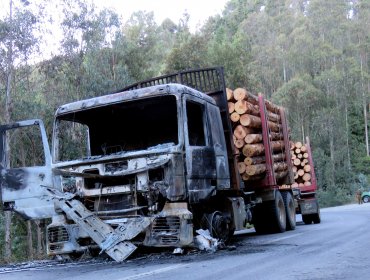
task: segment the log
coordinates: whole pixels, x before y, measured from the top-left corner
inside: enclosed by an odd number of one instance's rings
[[[303,155],[301,154],[297,154],[296,157],[300,159],[302,159]]]
[[[304,173],[304,176],[303,174],[302,178],[306,183],[306,181],[310,181],[311,179],[311,177],[310,173]]]
[[[305,173],[303,169],[299,169],[297,172],[297,173],[301,178]]]
[[[301,142],[296,142],[295,144],[295,148],[298,148],[299,149],[303,146]]]
[[[300,166],[301,162],[301,160],[297,158],[293,160],[293,164],[296,166]]]
[[[283,140],[283,134],[274,132],[271,132],[270,135],[270,139],[273,140]]]
[[[294,153],[295,146],[295,143],[292,141],[290,141],[290,151],[291,149]]]
[[[294,182],[291,186],[293,188],[298,188],[298,183]]]
[[[286,171],[276,172],[275,174],[275,178],[278,179],[285,178],[283,177],[287,176],[288,172],[287,169]]]
[[[270,121],[268,121],[268,127],[269,127],[271,131],[278,132],[282,131],[282,129],[280,125]]]
[[[247,113],[247,114],[251,114],[257,116],[261,115],[260,114],[259,110],[257,109],[251,104],[245,100],[240,100],[235,103],[235,111],[239,114],[241,115]]]
[[[311,186],[312,183],[308,181],[305,181],[304,184],[304,186]]]
[[[234,112],[230,115],[230,117],[231,121],[235,123],[239,121],[240,119],[240,115],[238,113]]]
[[[293,166],[292,169],[293,172],[296,173],[298,169],[297,170],[297,166]]]
[[[303,156],[303,158],[307,159],[308,157],[308,153],[304,153]]]
[[[301,161],[301,167],[304,167],[306,165],[305,162]]]
[[[231,89],[227,88],[226,87],[226,92],[227,100],[229,101],[233,100],[233,91]]]
[[[284,141],[271,141],[271,147],[273,151],[280,151],[284,150]]]
[[[293,160],[297,158],[298,157],[294,154],[295,155],[291,155],[291,159]]]
[[[233,134],[236,138],[237,139],[244,139],[247,135],[247,134],[251,132],[252,131],[247,128],[241,125],[237,125],[234,129]]]
[[[280,114],[280,107],[272,103],[271,101],[265,100],[265,105],[267,109],[268,110],[276,114]],[[260,92],[259,94],[261,94]]]
[[[233,92],[233,96],[236,101],[243,100],[244,100],[247,95],[247,90],[243,88],[236,88]]]
[[[307,150],[307,148],[304,144],[301,148],[301,152],[305,153]]]
[[[264,154],[265,151],[264,146],[263,144],[246,144],[243,148],[242,152],[244,156],[249,157],[258,156]],[[244,140],[243,141],[244,143]]]
[[[235,147],[239,149],[243,148],[243,147],[245,144],[244,139],[236,139],[234,142]]]
[[[311,166],[309,165],[305,165],[303,169],[304,169],[304,171],[308,173],[309,172],[311,171]]]
[[[262,124],[261,120],[259,117],[247,114],[245,114],[240,116],[240,120],[239,120],[242,125],[247,127],[254,128],[261,128]]]
[[[276,162],[278,163],[274,163],[273,168],[275,172],[278,172],[287,170],[288,168],[287,164],[283,162]]]
[[[304,183],[300,183],[298,184],[299,188],[300,188],[304,187]]]
[[[235,110],[235,103],[231,102],[228,102],[228,108],[229,114],[232,114]]]
[[[255,165],[251,165],[245,166],[245,173],[250,176],[257,175],[264,173],[266,170],[266,165],[264,164],[259,164]]]
[[[302,151],[298,148],[296,148],[295,151],[296,154],[300,154],[301,152]]]
[[[242,179],[245,181],[249,181],[260,180],[264,178],[266,176],[263,174],[252,176],[249,175],[245,173],[242,175]]]
[[[237,165],[239,173],[240,174],[241,174],[245,173],[246,169],[246,164],[245,166],[244,162],[238,162]]]
[[[273,154],[272,157],[275,162],[280,161],[284,161],[285,159],[285,155],[284,153],[280,153],[278,154]]]
[[[273,122],[278,123],[280,123],[280,117],[279,115],[268,111],[268,119]]]
[[[263,137],[262,134],[247,134],[244,139],[247,144],[250,144],[259,143],[263,141]]]
[[[265,163],[265,157],[263,156],[260,156],[256,157],[247,157],[244,159],[244,163],[247,165],[253,165],[258,164]]]

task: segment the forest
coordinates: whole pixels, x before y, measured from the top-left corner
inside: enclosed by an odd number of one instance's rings
[[[57,2],[59,14],[58,20],[46,7],[49,1],[8,0],[6,6],[8,11],[0,20],[0,124],[33,118],[43,119],[50,137],[54,112],[62,104],[114,92],[134,82],[177,71],[223,65],[226,78],[226,85],[230,88],[244,87],[254,93],[262,92],[269,99],[287,109],[292,139],[303,142],[306,136],[310,137],[319,189],[319,198],[321,207],[353,203],[356,190],[368,190],[370,186],[369,121],[370,107],[370,0],[229,0],[220,15],[211,16],[197,31],[191,32],[189,26],[190,15],[185,13],[178,23],[167,19],[160,23],[156,22],[152,12],[136,11],[125,23],[115,11],[107,9],[98,9],[90,0],[61,0]],[[0,263],[47,257],[44,249],[45,225],[42,221],[26,221],[14,214],[0,210]],[[28,151],[19,150],[18,156],[25,160]],[[36,139],[29,139],[31,145],[37,145]]]

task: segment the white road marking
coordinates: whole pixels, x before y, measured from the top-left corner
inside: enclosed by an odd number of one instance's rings
[[[295,234],[294,234],[287,236],[279,238],[274,239],[266,242],[263,244],[268,244],[280,241],[294,237],[301,235],[303,234],[301,233],[297,233]]]
[[[186,266],[186,264],[179,264],[175,265],[162,268],[147,272],[134,275],[118,279],[119,280],[133,280],[138,279],[144,277],[156,275],[161,273],[169,271],[180,268]]]

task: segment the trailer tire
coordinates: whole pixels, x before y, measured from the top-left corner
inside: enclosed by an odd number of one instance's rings
[[[271,210],[273,219],[272,220],[272,233],[280,233],[285,231],[286,229],[286,214],[284,201],[280,191],[276,191],[275,198],[272,202],[272,206]]]
[[[286,230],[294,230],[296,226],[296,210],[293,197],[291,193],[287,191],[281,193],[284,201],[286,216]]]
[[[273,233],[280,233],[286,231],[286,215],[283,197],[279,191],[276,191],[274,200],[265,202],[260,205],[258,205],[254,211],[254,215],[253,222],[255,229],[258,234]]]
[[[311,214],[306,214],[308,215],[302,215],[302,220],[306,225],[311,224],[312,224],[313,221],[312,216]]]

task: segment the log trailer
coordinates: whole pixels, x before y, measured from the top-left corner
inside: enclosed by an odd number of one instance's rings
[[[317,182],[316,177],[309,138],[307,136],[305,145],[300,142],[295,143],[291,142],[291,153],[293,166],[294,178],[295,182],[291,185],[292,189],[298,191],[296,212],[302,215],[302,221],[306,224],[310,224],[314,223],[317,224],[321,222],[320,210],[317,195]]]
[[[190,247],[194,245],[195,229],[208,229],[212,236],[221,240],[227,240],[235,231],[243,229],[247,223],[253,223],[258,233],[274,233],[294,229],[296,211],[292,188],[278,188],[293,183],[293,177],[288,130],[284,109],[279,107],[279,115],[280,151],[283,155],[279,160],[287,166],[282,174],[274,169],[276,159],[270,132],[267,102],[262,95],[254,98],[258,109],[265,169],[255,180],[244,180],[238,168],[240,153],[234,146],[234,126],[229,115],[225,83],[222,68],[209,68],[176,73],[137,83],[118,92],[61,106],[56,111],[53,126],[52,145],[50,150],[43,122],[39,120],[28,120],[0,126],[0,179],[3,209],[15,211],[27,219],[40,219],[51,218],[51,222],[47,227],[47,251],[49,255],[67,255],[93,250],[106,253],[116,261],[123,261],[139,246],[174,247]],[[8,147],[14,152],[16,148],[14,132],[35,128],[39,132],[44,162],[24,165],[12,163]]]

